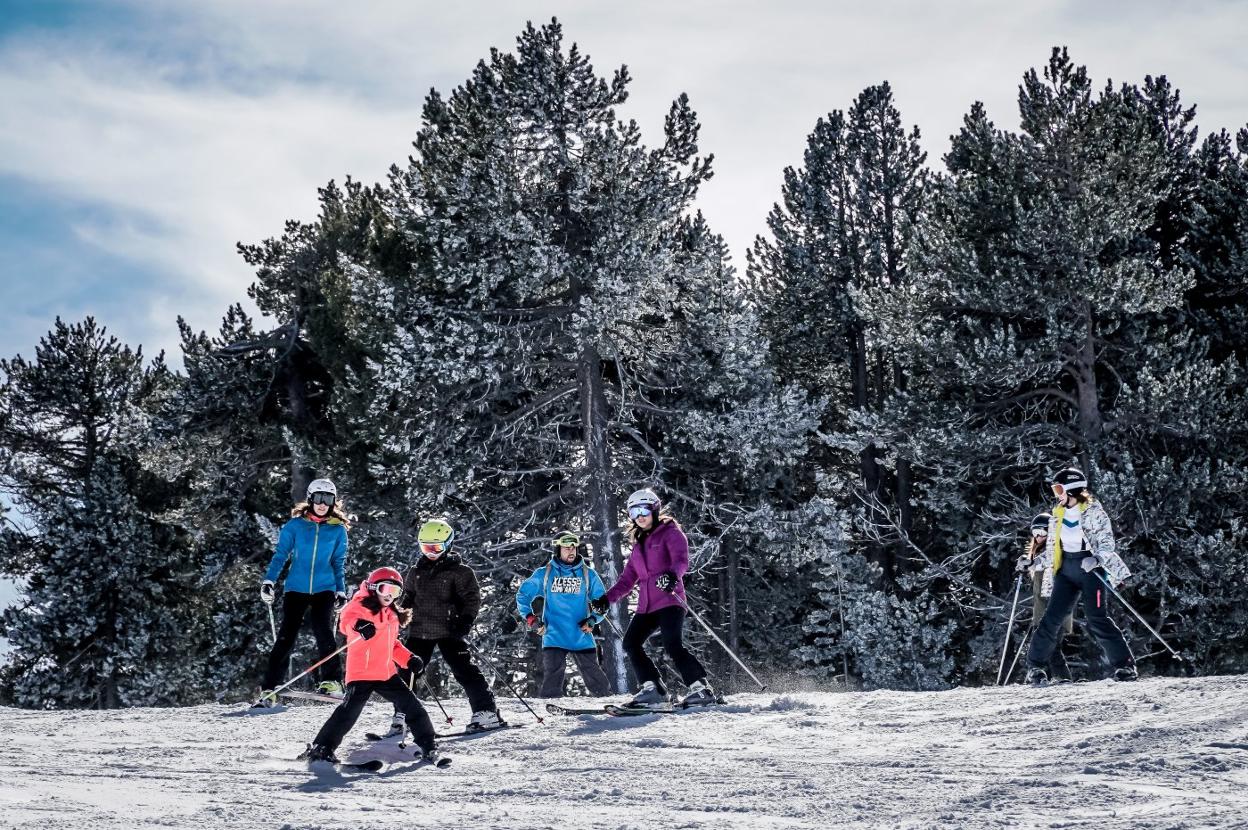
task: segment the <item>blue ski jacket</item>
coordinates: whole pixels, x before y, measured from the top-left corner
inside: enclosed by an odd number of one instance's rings
[[[542,647],[581,651],[595,648],[593,636],[579,629],[580,622],[588,618],[596,625],[603,617],[590,611],[589,602],[606,594],[606,589],[601,579],[580,555],[573,564],[564,564],[555,553],[547,564],[537,569],[519,588],[516,599],[517,610],[523,618],[532,612],[532,601],[539,596],[545,598],[542,616],[546,628]]]
[[[284,589],[288,592],[313,594],[327,591],[346,592],[344,568],[348,546],[346,527],[336,518],[314,521],[303,515],[292,519],[281,528],[275,553],[270,562],[264,579],[276,582],[287,562],[291,562]]]

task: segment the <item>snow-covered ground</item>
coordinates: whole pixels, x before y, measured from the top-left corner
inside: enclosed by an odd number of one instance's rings
[[[714,710],[634,718],[548,716],[540,726],[513,701],[503,704],[508,717],[527,726],[443,746],[455,761],[446,772],[397,762],[375,776],[311,772],[293,759],[330,710],[323,704],[293,706],[284,712],[238,717],[230,707],[57,712],[0,709],[0,826],[30,828],[411,828],[742,828],[976,828],[999,827],[1184,828],[1248,827],[1248,681],[1248,676],[1088,683],[1043,689],[969,689],[938,693],[822,693],[738,695]],[[363,745],[362,731],[386,726],[389,712],[377,701],[344,745],[354,759],[396,757],[393,747]],[[457,721],[466,714],[463,700],[447,703]]]

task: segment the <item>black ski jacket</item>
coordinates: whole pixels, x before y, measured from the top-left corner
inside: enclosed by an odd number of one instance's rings
[[[423,556],[407,571],[404,582],[404,591],[399,601],[399,606],[412,609],[413,614],[407,635],[407,639],[439,639],[464,636],[478,615],[481,605],[481,594],[475,573],[457,554],[449,553],[435,561]]]

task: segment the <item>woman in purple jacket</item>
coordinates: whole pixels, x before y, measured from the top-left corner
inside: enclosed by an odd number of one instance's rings
[[[604,612],[607,605],[625,598],[635,585],[640,590],[637,611],[623,636],[623,646],[642,685],[640,691],[630,702],[630,706],[659,706],[667,703],[667,694],[656,666],[645,652],[644,643],[656,629],[660,630],[664,649],[675,664],[690,693],[681,701],[681,706],[713,704],[717,699],[706,679],[706,672],[698,660],[685,648],[682,638],[686,599],[683,578],[688,569],[688,540],[674,518],[667,514],[660,515],[660,500],[653,490],[643,489],[632,494],[627,501],[632,546],[630,557],[619,579],[599,602],[599,609]]]

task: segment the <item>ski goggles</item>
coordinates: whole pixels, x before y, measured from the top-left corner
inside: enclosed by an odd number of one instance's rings
[[[1048,528],[1032,528],[1031,533],[1032,537],[1035,538],[1047,537],[1048,533]]]
[[[573,534],[565,534],[555,539],[555,545],[559,547],[575,547],[579,545],[580,541],[579,537]]]
[[[429,555],[435,555],[444,553],[448,547],[446,543],[438,542],[431,542],[427,543],[420,543],[420,549],[422,553]]]
[[[320,504],[332,506],[336,503],[336,495],[326,492],[314,492],[309,498],[309,503],[315,505]]]
[[[402,591],[402,586],[391,582],[383,582],[379,583],[375,583],[372,587],[375,593],[381,596],[392,597],[397,597]]]
[[[635,520],[641,517],[650,516],[654,513],[653,505],[638,505],[628,508],[628,514],[629,518]]]
[[[1074,481],[1064,485],[1056,482],[1051,485],[1052,492],[1059,499],[1064,499],[1070,490],[1084,489],[1088,487],[1086,479],[1078,481]]]

